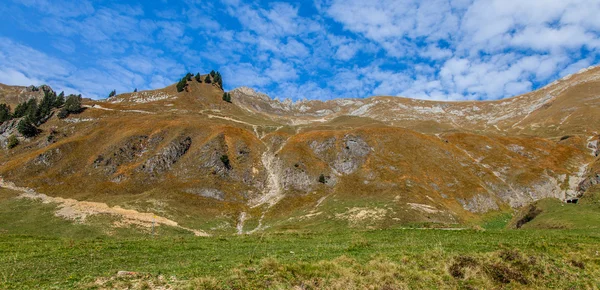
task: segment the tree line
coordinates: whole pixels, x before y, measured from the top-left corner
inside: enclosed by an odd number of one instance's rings
[[[195,75],[188,73],[176,84],[177,92],[182,92],[188,84],[188,82],[194,79],[199,83],[215,84],[222,89],[223,87],[223,83],[221,74],[217,71],[212,70],[209,74],[207,74],[203,79],[199,72]]]

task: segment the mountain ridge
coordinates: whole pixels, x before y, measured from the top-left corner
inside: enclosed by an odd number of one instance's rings
[[[194,80],[187,81],[184,91],[178,92],[175,84],[162,89],[120,94],[104,100],[83,100],[85,111],[60,119],[54,116],[40,126],[41,134],[32,138],[18,137],[21,144],[12,149],[5,149],[0,159],[0,176],[22,187],[27,187],[49,196],[104,203],[143,212],[153,212],[177,222],[184,227],[208,233],[253,233],[264,230],[338,226],[376,228],[394,227],[414,223],[428,223],[440,226],[469,223],[490,212],[508,211],[548,197],[564,200],[577,198],[599,183],[598,144],[600,69],[595,67],[570,76],[533,92],[498,101],[440,102],[391,97],[283,103],[241,88],[231,91],[232,104],[223,100],[223,91],[220,87]],[[18,133],[6,122],[0,126],[0,145],[6,148],[7,137]]]

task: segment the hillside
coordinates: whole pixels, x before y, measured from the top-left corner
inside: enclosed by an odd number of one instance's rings
[[[56,215],[84,223],[94,216],[111,216],[116,219],[110,228],[138,228],[146,231],[158,221],[158,226],[172,227],[198,235],[252,233],[268,229],[293,230],[341,227],[364,228],[391,228],[412,225],[454,227],[479,221],[486,214],[520,208],[541,199],[556,198],[564,201],[582,196],[599,182],[598,146],[600,122],[600,68],[590,68],[530,93],[503,100],[488,102],[436,102],[384,96],[361,99],[338,99],[330,101],[280,102],[247,88],[233,89],[231,103],[222,100],[223,92],[219,86],[190,80],[181,93],[175,85],[157,90],[121,94],[105,100],[83,100],[84,111],[59,120],[56,113],[40,126],[40,134],[31,138],[19,137],[19,146],[7,149],[7,137],[16,134],[14,119],[0,126],[0,143],[4,148],[0,161],[1,186],[28,193],[24,198],[45,200],[60,205]],[[37,97],[31,89],[1,85],[3,99],[13,107],[28,98]]]

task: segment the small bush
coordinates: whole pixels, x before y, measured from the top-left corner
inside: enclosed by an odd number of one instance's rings
[[[19,141],[15,135],[10,135],[7,141],[7,145],[8,149],[11,149],[15,147],[19,144]]]
[[[59,119],[63,119],[68,117],[69,115],[69,114],[68,110],[64,109],[62,109],[58,112],[57,116]]]
[[[326,182],[326,176],[325,178],[324,174],[321,174],[319,177],[318,181],[323,184],[327,183]]]
[[[220,158],[220,159],[227,169],[230,169],[231,168],[230,161],[228,157],[228,155],[222,155]]]

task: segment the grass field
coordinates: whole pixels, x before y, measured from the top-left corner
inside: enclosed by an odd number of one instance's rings
[[[97,216],[80,225],[54,216],[55,205],[14,198],[18,193],[2,189],[0,196],[0,289],[165,289],[291,289],[413,289],[417,288],[456,289],[600,289],[600,230],[592,225],[600,213],[597,202],[583,199],[580,205],[566,205],[549,200],[535,204],[543,211],[520,229],[508,229],[522,214],[501,213],[485,217],[480,226],[465,230],[411,229],[364,230],[339,228],[335,230],[271,232],[240,236],[230,235],[207,237],[192,237],[188,232],[162,227],[157,227],[154,238],[147,230],[127,228],[105,231],[105,225],[111,222],[111,216]],[[536,229],[536,224],[550,224],[557,216],[562,218],[561,227],[541,227],[550,229]],[[118,271],[131,271],[125,274],[117,275]]]
[[[415,288],[456,288],[471,286],[477,288],[526,288],[597,289],[600,285],[600,252],[600,232],[569,230],[542,231],[536,230],[492,230],[486,231],[402,230],[395,230],[324,233],[292,233],[202,238],[181,237],[161,238],[105,238],[83,239],[50,238],[39,236],[2,236],[0,244],[0,288],[18,289],[111,288],[140,288],[169,284],[176,288],[251,289],[262,288],[289,288],[296,286],[313,289],[324,287],[341,289],[358,288],[388,289]],[[125,277],[115,276],[121,270],[138,272]]]

